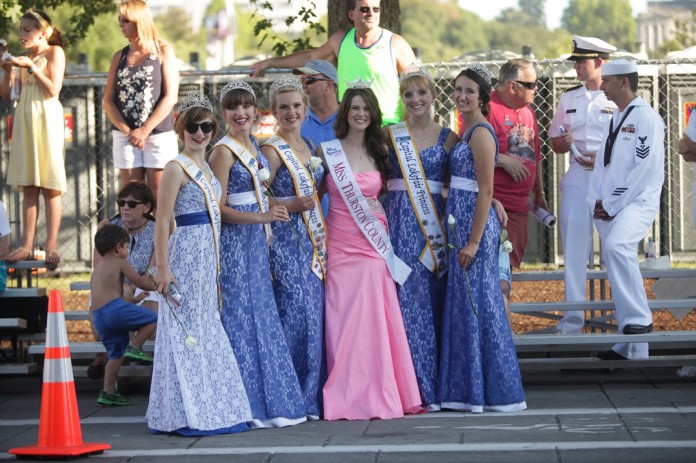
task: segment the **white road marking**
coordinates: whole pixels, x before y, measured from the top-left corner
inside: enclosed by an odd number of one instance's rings
[[[605,415],[652,414],[685,414],[696,413],[696,406],[676,406],[672,407],[637,407],[615,408],[599,408],[595,409],[587,408],[537,409],[531,409],[519,412],[502,413],[492,412],[477,414],[462,412],[441,412],[407,416],[404,420],[423,420],[449,418],[459,418],[474,419],[503,417],[507,418],[512,417],[547,416],[560,416],[575,415],[582,416]],[[141,416],[129,416],[119,417],[107,416],[89,417],[80,421],[84,425],[95,424],[132,424],[145,423],[145,417]],[[0,419],[0,426],[25,426],[38,425],[40,420],[36,419]],[[428,429],[427,424],[418,428]]]
[[[328,454],[363,453],[402,453],[425,452],[429,453],[474,452],[509,452],[532,451],[607,450],[615,450],[628,449],[632,450],[669,449],[696,449],[696,440],[680,441],[648,441],[636,442],[627,440],[622,442],[608,441],[574,442],[534,442],[459,444],[357,445],[311,446],[247,447],[209,448],[145,449],[121,450],[109,450],[100,455],[95,455],[91,458],[173,457],[182,457],[216,455],[220,456],[229,455],[262,454],[268,453],[279,454]],[[0,459],[15,459],[14,455],[0,455]]]

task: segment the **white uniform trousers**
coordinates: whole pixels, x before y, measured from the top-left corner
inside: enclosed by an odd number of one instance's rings
[[[592,248],[593,226],[592,211],[587,201],[588,189],[592,171],[583,169],[579,164],[573,163],[561,181],[560,185],[561,197],[559,215],[559,222],[563,246],[565,267],[564,271],[565,301],[585,301],[586,295],[587,265]],[[584,311],[565,311],[563,318],[557,323],[557,329],[567,333],[580,333],[584,327],[585,315]]]
[[[610,221],[594,220],[601,238],[603,255],[611,290],[612,298],[615,303],[615,312],[620,334],[626,324],[648,325],[652,323],[652,314],[649,308],[637,257],[637,247],[639,242],[643,240],[655,218],[658,211],[657,207],[644,200],[637,199],[622,210]],[[646,359],[649,355],[647,343],[620,343],[613,346],[612,350],[629,359]]]

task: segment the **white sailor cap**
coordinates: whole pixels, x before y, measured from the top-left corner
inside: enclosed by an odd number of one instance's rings
[[[638,72],[637,65],[635,61],[623,59],[617,59],[603,64],[601,68],[601,76],[608,76],[623,75],[630,74]]]
[[[574,61],[599,58],[608,59],[610,53],[617,50],[615,47],[600,39],[592,37],[585,37],[574,35],[572,39],[572,50],[571,55],[566,59]]]

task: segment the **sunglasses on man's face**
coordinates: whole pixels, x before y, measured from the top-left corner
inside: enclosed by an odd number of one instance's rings
[[[205,135],[212,132],[214,128],[213,122],[207,121],[209,122],[196,123],[190,122],[185,125],[185,129],[188,133],[193,135],[197,133],[199,128],[200,128]]]
[[[127,206],[131,209],[133,209],[144,202],[142,202],[142,201],[117,199],[117,203],[120,208]]]
[[[530,90],[536,89],[538,85],[538,81],[531,82],[519,81],[514,81],[514,82]]]
[[[361,6],[360,8],[359,6],[359,11],[363,14],[368,14],[371,9],[374,14],[379,14],[381,8],[379,7],[373,7],[365,6]]]
[[[311,85],[316,82],[319,81],[326,81],[330,79],[318,78],[312,77],[308,77],[306,78],[301,79],[301,83],[304,85]]]

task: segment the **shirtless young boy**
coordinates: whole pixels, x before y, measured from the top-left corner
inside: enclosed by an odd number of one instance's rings
[[[94,267],[91,277],[90,286],[92,301],[91,308],[93,322],[100,336],[108,355],[108,361],[105,368],[103,389],[100,393],[97,402],[103,405],[131,405],[131,399],[120,394],[116,389],[117,375],[125,356],[143,361],[152,362],[153,356],[142,351],[142,345],[156,330],[157,314],[150,310],[123,300],[123,279],[125,275],[134,284],[144,290],[156,290],[154,282],[146,276],[139,275],[127,261],[129,234],[118,225],[106,224],[95,234],[95,248],[102,258]],[[129,331],[138,332],[129,344]]]

